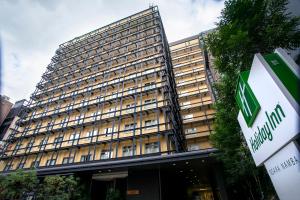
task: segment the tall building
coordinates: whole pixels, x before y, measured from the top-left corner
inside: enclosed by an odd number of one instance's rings
[[[104,199],[108,187],[117,187],[125,199],[184,199],[198,197],[202,199],[225,199],[217,162],[214,155],[216,151],[209,142],[208,137],[212,130],[211,125],[214,112],[211,107],[213,100],[210,90],[204,59],[198,36],[191,37],[171,44],[173,67],[168,43],[157,7],[151,7],[143,11],[81,36],[60,45],[30,99],[28,114],[18,122],[14,132],[6,139],[5,150],[1,157],[0,170],[7,173],[20,168],[27,170],[34,168],[41,175],[74,173],[86,180],[90,188],[92,199]]]
[[[213,80],[209,78],[211,74],[211,71],[205,61],[205,54],[201,40],[201,35],[200,34],[171,43],[170,44],[171,54],[177,89],[183,125],[183,130],[185,134],[187,147],[189,151],[196,151],[194,150],[213,148],[209,140],[209,136],[212,131],[212,124],[214,117],[215,111],[212,107],[214,100],[214,98],[211,86]]]

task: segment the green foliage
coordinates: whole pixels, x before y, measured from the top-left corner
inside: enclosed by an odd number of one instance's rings
[[[17,172],[11,173],[6,176],[0,176],[0,198],[3,199],[19,199],[25,195],[26,194],[32,192],[34,192],[39,182],[35,172],[33,171],[25,172],[21,170],[18,170]]]
[[[291,17],[286,11],[287,0],[229,0],[225,2],[225,7],[222,12],[216,31],[208,35],[206,39],[207,48],[215,58],[215,64],[216,69],[220,75],[220,80],[215,86],[218,95],[218,99],[215,106],[217,110],[215,124],[215,131],[211,138],[215,146],[221,150],[220,158],[223,161],[227,176],[228,183],[233,184],[245,183],[246,179],[250,184],[247,188],[262,182],[267,182],[264,171],[255,167],[249,151],[244,142],[237,119],[238,108],[234,97],[237,78],[239,73],[242,71],[250,69],[254,54],[259,52],[263,54],[273,52],[275,48],[280,47],[288,49],[292,49],[300,46],[300,32],[297,28],[300,18],[298,17]],[[253,192],[259,193],[257,190]],[[253,199],[254,194],[251,194]]]
[[[0,175],[0,199],[11,199],[9,200],[18,199],[24,199],[28,193],[36,196],[36,199],[41,200],[81,200],[86,198],[83,194],[83,188],[80,182],[79,178],[75,178],[74,176],[62,176],[58,175],[52,176],[46,176],[43,181],[40,182],[37,176],[35,171],[31,171],[25,172],[19,169],[18,171],[10,173],[7,175]]]
[[[109,188],[107,192],[106,199],[107,200],[121,200],[122,198],[121,199],[121,194],[119,190],[113,188]]]
[[[74,177],[75,176],[62,176],[56,175],[54,176],[46,176],[43,182],[40,187],[37,197],[38,200],[68,200],[72,199],[73,200],[77,199],[81,199],[81,191],[79,183],[79,179]]]

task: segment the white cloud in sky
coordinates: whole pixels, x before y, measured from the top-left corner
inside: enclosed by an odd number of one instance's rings
[[[221,10],[224,6],[224,2],[216,0],[153,0],[149,1],[137,0],[26,0],[2,0],[0,3],[0,31],[2,42],[2,89],[1,93],[11,97],[12,101],[16,101],[24,98],[29,99],[30,94],[34,92],[36,84],[40,81],[42,75],[59,45],[60,44],[86,33],[148,8],[150,4],[157,5],[161,14],[166,34],[169,42],[171,42],[185,38],[206,30],[213,28],[218,20]]]

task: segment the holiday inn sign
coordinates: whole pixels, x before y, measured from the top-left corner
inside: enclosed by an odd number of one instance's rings
[[[294,88],[300,86],[299,78],[283,59],[285,59],[280,53],[273,53],[263,57],[261,54],[256,54],[250,71],[243,72],[240,74],[236,89],[236,100],[240,110],[238,117],[239,122],[256,165],[260,165],[269,158],[281,148],[297,136],[299,132],[299,105],[298,100],[299,92]]]
[[[240,74],[237,88],[236,97],[237,102],[242,114],[245,121],[248,127],[251,127],[260,109],[260,106],[255,96],[252,91],[247,82],[248,76],[249,78],[250,71],[245,71]],[[257,128],[251,137],[249,141],[251,149],[255,153],[264,142],[266,140],[273,141],[273,132],[280,124],[285,117],[285,114],[280,104],[277,104],[273,111],[265,111],[265,120],[261,126],[257,126]]]
[[[299,145],[296,141],[300,133],[300,93],[299,89],[300,85],[300,70],[296,63],[281,49],[276,49],[275,53],[263,56],[260,54],[255,54],[250,71],[242,72],[239,77],[236,89],[235,97],[240,110],[238,116],[238,120],[250,151],[257,166],[265,165],[274,186],[280,199],[297,200],[300,195],[300,190],[296,189],[300,184],[300,160]]]

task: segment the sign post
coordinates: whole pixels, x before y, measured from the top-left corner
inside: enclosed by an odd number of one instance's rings
[[[294,140],[299,136],[300,130],[300,111],[299,107],[300,97],[299,89],[300,85],[300,77],[299,68],[282,49],[277,49],[275,53],[264,56],[260,54],[255,55],[250,71],[242,72],[239,78],[236,90],[236,100],[240,109],[238,116],[238,120],[254,160],[257,166],[265,165],[275,188],[278,194],[281,199],[298,199],[300,196],[300,190],[296,188],[299,186],[300,178],[300,168],[299,152],[297,144]],[[285,156],[290,163],[292,157],[295,165],[299,171],[288,170],[293,173],[287,173],[282,167],[279,173],[272,173],[272,166],[279,162],[283,162]],[[278,183],[280,179],[280,173],[285,175],[291,182],[295,183],[295,190],[296,194],[285,195],[289,193],[284,191],[284,186]]]

